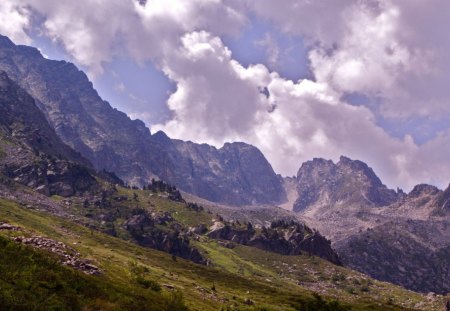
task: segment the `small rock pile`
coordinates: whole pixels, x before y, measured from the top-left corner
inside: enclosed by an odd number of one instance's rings
[[[0,230],[16,231],[20,231],[21,229],[20,227],[14,226],[10,224],[6,223],[0,223]]]
[[[90,260],[82,258],[80,254],[74,249],[61,242],[56,241],[51,239],[39,236],[26,237],[20,236],[12,238],[14,241],[28,245],[39,249],[43,249],[47,251],[51,252],[59,256],[62,264],[73,268],[81,271],[89,275],[97,275],[101,273],[101,270],[96,266],[92,264]]]

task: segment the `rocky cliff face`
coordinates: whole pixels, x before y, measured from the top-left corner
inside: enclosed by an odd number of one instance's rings
[[[30,148],[37,154],[44,154],[58,158],[63,158],[89,167],[92,165],[78,153],[74,151],[60,140],[48,123],[42,112],[37,107],[33,98],[23,89],[10,79],[5,72],[0,71],[0,124],[5,135],[11,136],[16,140],[21,142]]]
[[[279,178],[261,152],[253,146],[243,143],[227,143],[220,149],[204,144],[198,144],[174,140],[173,147],[176,151],[172,151],[171,154],[179,154],[180,160],[174,161],[170,171],[171,176],[167,176],[167,180],[171,180],[186,192],[194,193],[213,202],[226,202],[233,205],[275,203],[282,201],[284,197],[284,192]],[[165,176],[163,171],[160,176]]]
[[[345,157],[341,157],[339,162],[335,164],[331,160],[317,159],[304,163],[297,173],[297,186],[298,198],[294,204],[294,211],[298,212],[319,205],[332,205],[339,203],[342,205],[353,205],[372,206],[374,207],[385,206],[393,203],[399,198],[396,192],[387,188],[367,165],[360,161],[350,159]]]
[[[433,203],[434,208],[434,214],[439,215],[450,215],[450,184],[445,191],[439,193]],[[437,195],[437,192],[432,193]]]
[[[96,169],[112,171],[129,183],[140,185],[148,183],[151,178],[158,177],[187,191],[216,202],[239,205],[255,203],[279,203],[284,197],[281,182],[263,155],[254,147],[244,144],[228,144],[219,150],[210,146],[172,140],[163,133],[152,135],[141,121],[129,119],[125,114],[113,108],[106,102],[101,99],[84,73],[71,64],[64,61],[55,61],[44,59],[37,49],[25,46],[16,46],[6,37],[0,36],[0,70],[4,70],[15,81],[32,96],[59,137],[67,144],[91,161]]]
[[[409,289],[421,292],[433,292],[443,294],[450,292],[450,244],[447,237],[450,233],[450,222],[443,220],[399,220],[390,221],[350,237],[342,243],[335,245],[340,255],[344,265],[379,279],[400,285]]]
[[[33,98],[8,77],[5,72],[0,72],[0,174],[46,195],[54,195],[69,196],[93,190],[98,186],[97,182],[90,172],[90,163],[63,143],[50,127],[41,111],[36,106]]]
[[[388,189],[365,163],[342,157],[337,164],[320,158],[304,163],[300,169],[296,178],[298,197],[294,205],[294,211],[309,225],[317,229],[333,242],[333,247],[339,255],[343,264],[378,279],[394,283],[416,291],[445,293],[450,291],[450,262],[446,258],[450,245],[450,220],[448,216],[450,197],[450,190],[442,191],[433,186],[424,184],[418,185],[408,194]]]

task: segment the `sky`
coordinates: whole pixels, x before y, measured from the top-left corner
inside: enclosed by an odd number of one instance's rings
[[[368,163],[389,187],[399,187],[408,192],[415,184],[428,183],[444,188],[450,183],[450,37],[450,2],[446,0],[228,0],[58,0],[1,0],[0,5],[0,33],[9,37],[16,43],[36,46],[46,58],[70,60],[87,72],[99,94],[113,106],[145,122],[152,132],[164,130],[170,137],[215,145],[220,148],[225,142],[243,141],[256,146],[264,153],[276,172],[286,176],[294,176],[302,163],[315,157],[337,160],[341,154]]]

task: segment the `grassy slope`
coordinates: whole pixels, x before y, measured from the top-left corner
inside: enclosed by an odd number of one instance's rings
[[[325,296],[334,297],[351,304],[354,310],[399,310],[402,303],[410,307],[424,300],[422,296],[388,284],[372,281],[362,275],[330,264],[320,259],[303,256],[282,256],[242,246],[231,249],[225,248],[204,237],[194,244],[212,260],[212,267],[197,265],[179,258],[173,260],[170,255],[157,251],[140,247],[132,243],[96,232],[62,219],[22,208],[12,202],[0,200],[0,221],[5,221],[25,227],[38,234],[54,238],[74,247],[85,257],[92,259],[105,272],[101,279],[119,289],[123,288],[133,291],[143,292],[136,280],[137,272],[141,278],[156,281],[163,286],[163,294],[172,292],[163,285],[173,286],[183,293],[187,305],[193,310],[218,310],[222,307],[236,306],[241,310],[256,310],[265,306],[269,310],[294,310],[291,305],[302,298],[311,298],[310,289],[321,292]],[[192,225],[201,222],[208,224],[214,216],[205,212],[196,212],[186,209],[182,204],[174,203],[142,191],[136,191],[139,196],[139,205],[151,204],[152,211],[172,211],[174,218],[181,222]],[[244,303],[246,299],[251,299],[255,304],[249,307]],[[132,190],[120,189],[121,194],[131,194]],[[300,281],[301,286],[296,284]],[[430,309],[434,306],[428,305]]]
[[[58,263],[57,259],[47,253],[17,244],[4,237],[0,237],[0,288],[0,302],[1,310],[132,310],[173,310],[175,303],[180,310],[184,306],[174,297],[162,295],[156,291],[143,289],[125,284],[112,284],[107,278],[88,276],[78,271],[63,266]]]

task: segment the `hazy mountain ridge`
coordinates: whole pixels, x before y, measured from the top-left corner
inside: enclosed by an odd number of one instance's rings
[[[70,63],[45,59],[37,49],[25,46],[16,46],[7,37],[0,37],[0,69],[4,71],[33,97],[51,125],[62,140],[92,162],[96,169],[112,171],[129,183],[141,185],[148,183],[151,178],[157,177],[176,185],[183,189],[213,201],[240,205],[255,203],[280,203],[284,197],[281,181],[263,155],[254,147],[243,143],[226,145],[220,149],[192,143],[172,140],[162,133],[152,134],[140,120],[132,120],[125,114],[113,108],[100,98],[85,74]],[[247,172],[258,172],[257,178],[249,176]],[[204,152],[205,161],[197,155]],[[231,176],[227,170],[232,170]],[[216,166],[211,163],[220,164]]]

